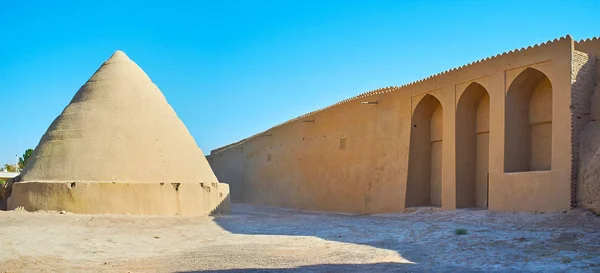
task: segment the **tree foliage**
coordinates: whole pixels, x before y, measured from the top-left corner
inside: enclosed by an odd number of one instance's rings
[[[33,149],[27,149],[23,155],[23,156],[19,158],[18,165],[18,170],[19,172],[23,171],[23,170],[27,164],[28,161],[30,157],[33,152]]]
[[[4,164],[3,169],[4,171],[9,172],[16,172],[17,170],[17,168],[13,165],[6,163],[8,164]]]

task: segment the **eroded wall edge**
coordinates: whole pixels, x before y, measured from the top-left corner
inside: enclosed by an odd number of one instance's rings
[[[577,205],[579,167],[580,161],[579,155],[580,147],[580,134],[590,120],[591,98],[594,92],[596,68],[596,60],[595,55],[588,54],[574,49],[572,50],[571,81],[571,146],[572,150],[571,157],[571,207],[576,207]]]

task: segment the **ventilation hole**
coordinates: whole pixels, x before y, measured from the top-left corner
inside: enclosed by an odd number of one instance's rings
[[[70,185],[71,188],[74,188],[76,185],[75,181],[74,183],[73,181]]]
[[[180,185],[180,183],[171,183],[173,187],[177,192]]]
[[[341,139],[340,140],[339,148],[340,150],[345,149],[346,145],[346,138],[343,138]]]
[[[165,184],[162,182],[159,184],[162,186]]]

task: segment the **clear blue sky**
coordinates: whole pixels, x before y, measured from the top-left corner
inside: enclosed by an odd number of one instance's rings
[[[401,85],[488,56],[570,34],[577,39],[600,35],[600,1],[415,1],[353,0],[205,1],[46,1],[2,0],[0,4],[0,112],[3,118],[0,135],[0,163],[13,162],[15,153],[21,155],[26,148],[34,148],[51,122],[64,108],[78,89],[116,49],[123,49],[157,84],[206,154],[212,149],[238,140],[305,113],[369,90],[392,85]]]

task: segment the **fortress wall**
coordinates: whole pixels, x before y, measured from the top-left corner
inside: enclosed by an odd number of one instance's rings
[[[233,201],[264,205],[305,209],[363,213],[404,212],[408,196],[413,196],[414,192],[407,190],[410,169],[420,170],[419,164],[409,163],[410,149],[416,149],[411,142],[414,110],[424,97],[433,97],[440,102],[442,112],[440,154],[440,173],[433,174],[441,177],[441,188],[435,189],[441,198],[441,209],[450,210],[457,206],[457,178],[464,174],[463,168],[457,168],[457,157],[464,153],[463,147],[457,146],[457,131],[466,130],[462,122],[456,121],[456,106],[471,83],[480,84],[489,94],[489,126],[487,134],[489,162],[489,209],[497,211],[558,211],[570,208],[571,147],[563,143],[571,143],[570,86],[572,40],[569,36],[544,44],[499,55],[439,74],[398,88],[394,87],[372,91],[284,123],[235,144],[213,150],[208,158],[220,182],[230,183]],[[532,68],[548,77],[552,90],[551,170],[543,171],[504,173],[505,111],[505,96],[511,82],[528,68]],[[361,104],[367,101],[378,101],[378,104]],[[487,168],[479,166],[478,173]]]
[[[408,131],[402,129],[410,126],[410,101],[407,94],[397,93],[388,93],[366,97],[362,100],[350,102],[312,115],[302,120],[311,122],[295,122],[269,131],[244,143],[244,191],[241,201],[256,204],[309,209],[353,212],[388,211],[398,211],[403,203],[402,198],[399,180],[405,180],[408,146]],[[361,104],[360,101],[375,101],[379,99],[379,104]],[[231,182],[232,188],[240,182]],[[221,158],[229,159],[226,152]],[[217,167],[214,172],[222,173]]]
[[[504,70],[504,92],[496,93],[496,100],[491,94],[491,118],[490,171],[489,202],[491,210],[500,211],[565,211],[570,208],[571,200],[571,144],[571,134],[570,85],[572,40],[567,40],[562,43],[557,43],[555,50],[549,49],[534,55],[556,54],[553,58],[547,58],[543,61],[534,62],[526,66],[508,67]],[[517,160],[527,156],[525,163],[534,161],[530,158],[537,155],[525,151],[535,151],[533,146],[509,146],[511,140],[522,144],[530,139],[532,145],[537,143],[533,134],[540,132],[531,130],[531,135],[522,128],[511,127],[510,121],[515,119],[515,115],[519,114],[522,108],[514,108],[508,99],[513,91],[513,95],[519,95],[523,92],[535,92],[541,86],[536,87],[532,80],[537,81],[540,77],[549,79],[552,96],[551,118],[547,124],[551,126],[551,130],[549,142],[550,166],[539,168],[525,167],[525,169],[506,169]],[[495,88],[499,88],[503,84],[498,81]],[[537,113],[529,111],[529,116]],[[522,134],[515,138],[513,134]],[[521,76],[531,74],[525,78]],[[527,105],[527,96],[524,101]],[[533,101],[529,100],[530,106]],[[541,138],[544,142],[548,140]]]
[[[600,54],[600,38],[596,37],[583,40],[582,40],[574,42],[575,50],[579,51],[593,55],[598,55],[599,52]]]

